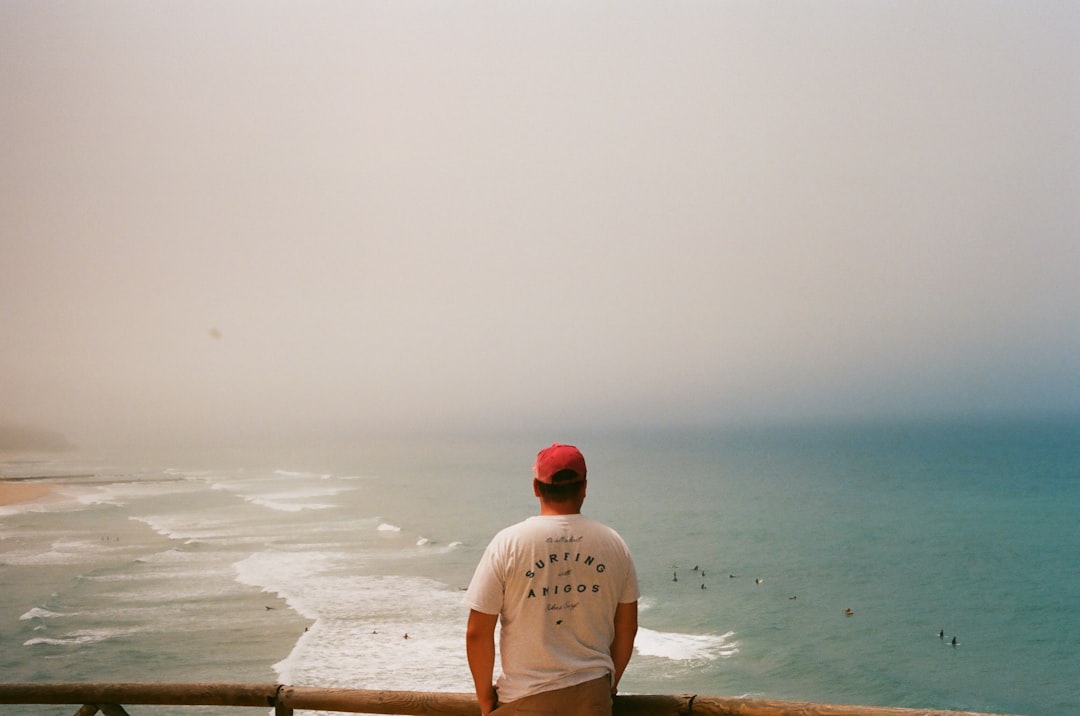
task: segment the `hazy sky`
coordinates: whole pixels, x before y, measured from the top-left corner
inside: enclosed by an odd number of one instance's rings
[[[1080,3],[968,1],[524,2],[286,2],[215,0],[0,0],[0,419],[60,429],[76,440],[211,440],[439,428],[646,425],[1079,410],[1080,401]]]

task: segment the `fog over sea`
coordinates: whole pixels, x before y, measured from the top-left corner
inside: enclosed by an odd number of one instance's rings
[[[400,439],[302,449],[26,454],[4,460],[1,477],[55,480],[53,496],[0,509],[0,681],[207,681],[435,691],[472,691],[465,656],[463,590],[487,541],[499,528],[536,512],[529,471],[535,451],[556,440],[580,446],[591,469],[585,513],[616,526],[635,553],[642,592],[638,646],[622,683],[622,693],[688,693],[1051,716],[1080,712],[1080,422],[1054,421],[955,423]],[[71,714],[71,706],[0,706],[0,714]],[[228,709],[133,708],[136,714],[232,713]]]

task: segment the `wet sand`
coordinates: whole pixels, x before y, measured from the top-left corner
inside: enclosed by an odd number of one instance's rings
[[[24,483],[0,481],[0,505],[6,505],[38,499],[47,496],[51,491],[51,485],[42,483]]]

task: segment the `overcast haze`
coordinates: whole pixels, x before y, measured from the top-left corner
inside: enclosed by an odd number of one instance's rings
[[[1080,400],[1080,5],[1074,2],[180,2],[0,0],[0,418],[60,430],[77,442],[254,440],[408,430],[740,423],[764,421],[1077,412]]]

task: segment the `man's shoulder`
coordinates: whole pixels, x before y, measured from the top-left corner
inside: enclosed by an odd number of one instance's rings
[[[530,530],[535,529],[539,526],[535,516],[531,516],[501,528],[493,537],[493,542],[503,540]]]
[[[492,542],[501,542],[510,539],[517,539],[530,537],[551,532],[553,528],[561,530],[568,526],[573,530],[594,535],[606,535],[623,543],[623,539],[615,528],[605,523],[580,513],[569,515],[533,515],[504,527],[493,537]]]
[[[581,516],[583,521],[582,524],[586,525],[591,529],[602,532],[606,532],[622,539],[616,528],[606,523],[583,514]]]

